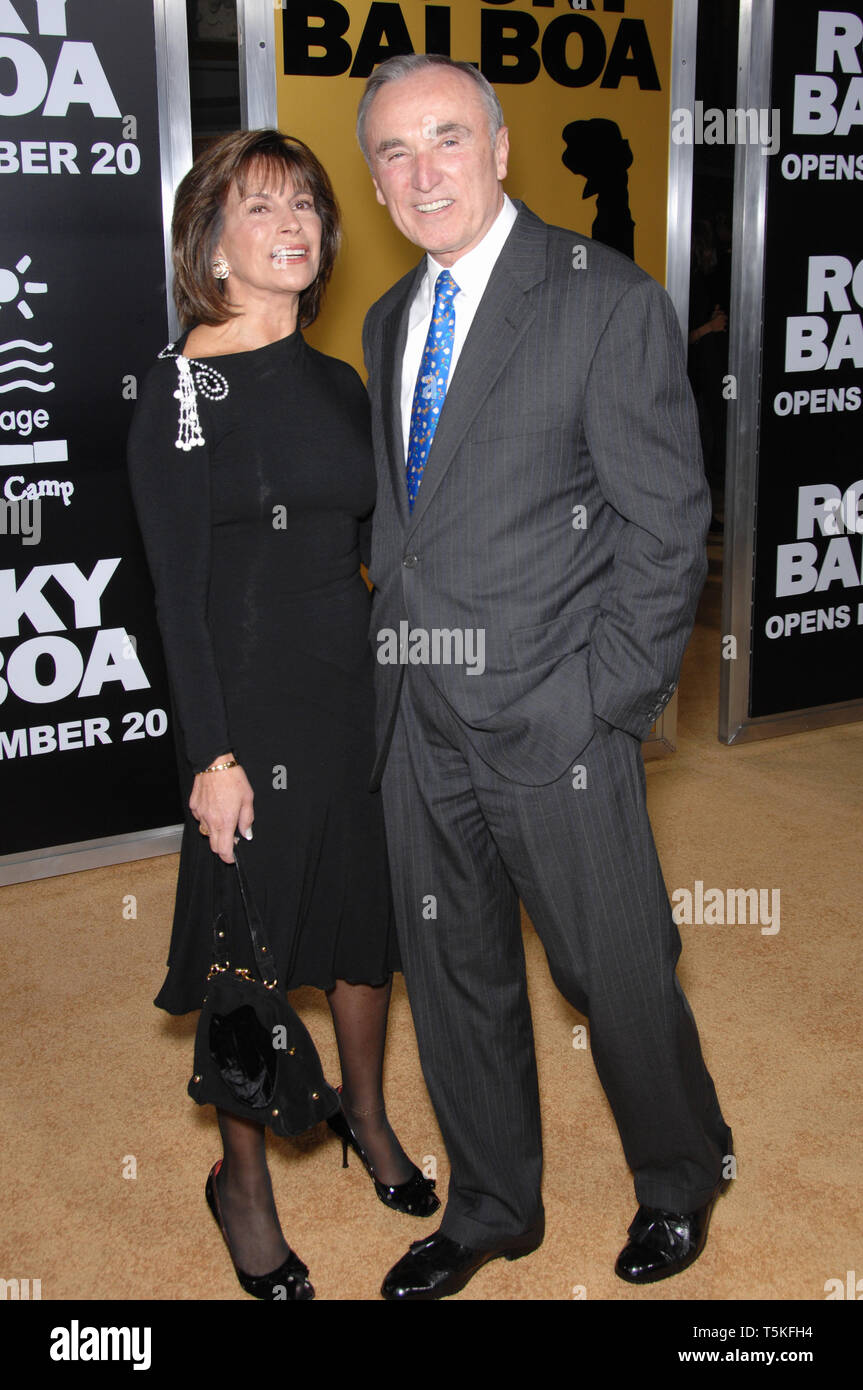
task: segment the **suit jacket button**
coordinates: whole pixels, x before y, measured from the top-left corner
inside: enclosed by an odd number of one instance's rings
[[[403,566],[407,568],[415,568],[418,563],[418,556],[412,553],[405,556],[403,560]]]

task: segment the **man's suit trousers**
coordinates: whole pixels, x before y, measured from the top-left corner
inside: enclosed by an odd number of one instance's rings
[[[541,1214],[541,1127],[532,1026],[527,995],[518,899],[522,900],[546,950],[552,977],[566,999],[589,1019],[592,1056],[616,1121],[640,1204],[687,1212],[710,1200],[732,1141],[701,1053],[696,1024],[674,971],[682,944],[673,920],[647,814],[640,742],[598,719],[593,738],[559,779],[543,786],[525,786],[502,778],[477,755],[462,724],[421,666],[407,666],[382,786],[400,948],[425,1077],[451,1162],[451,1183],[441,1230],[454,1240],[480,1250],[529,1228]],[[578,1096],[558,1096],[556,1108],[576,1108]]]

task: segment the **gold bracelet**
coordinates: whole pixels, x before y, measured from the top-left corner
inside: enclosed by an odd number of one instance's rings
[[[226,762],[210,766],[201,770],[204,773],[216,772],[218,771],[231,769],[240,765],[237,760],[232,760]]]

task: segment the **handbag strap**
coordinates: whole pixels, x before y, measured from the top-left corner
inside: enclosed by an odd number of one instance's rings
[[[238,851],[239,846],[234,846],[234,860],[241,902],[252,942],[256,965],[261,981],[271,989],[276,983],[274,958],[267,941],[263,924],[251,894]],[[221,907],[222,899],[222,861],[214,854],[214,871],[216,875],[216,909],[213,925],[214,947],[214,967],[217,972],[225,970],[229,963],[224,957],[228,949],[228,941],[224,931],[220,941],[219,924],[222,920],[228,928],[228,916]],[[288,974],[292,968],[294,952]]]

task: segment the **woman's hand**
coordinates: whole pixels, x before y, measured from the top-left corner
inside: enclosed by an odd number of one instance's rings
[[[195,778],[189,804],[193,815],[199,823],[201,833],[208,835],[211,849],[226,863],[234,863],[233,845],[238,832],[245,838],[250,838],[253,821],[253,791],[242,767],[238,766],[220,771],[198,773]],[[214,760],[214,764],[233,761],[233,753],[227,753]]]

